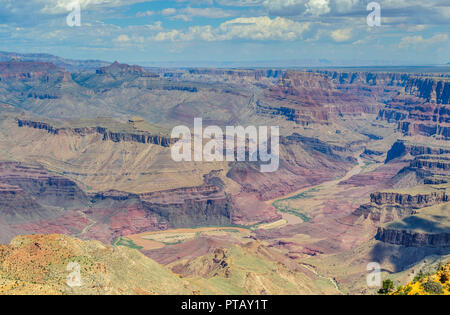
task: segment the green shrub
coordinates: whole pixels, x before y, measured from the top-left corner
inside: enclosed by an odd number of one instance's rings
[[[393,291],[394,289],[394,282],[392,280],[388,279],[387,279],[383,281],[382,288],[377,292],[380,294],[387,294]]]
[[[422,285],[425,291],[431,294],[437,294],[435,295],[442,294],[443,294],[443,288],[441,284],[433,281],[430,279]]]

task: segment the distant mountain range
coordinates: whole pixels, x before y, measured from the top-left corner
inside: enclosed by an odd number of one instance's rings
[[[407,65],[399,66],[390,61],[369,61],[361,60],[333,61],[326,59],[304,59],[300,60],[272,60],[250,61],[182,61],[142,61],[133,63],[154,71],[158,68],[175,68],[179,69],[186,68],[272,68],[289,68],[293,69],[300,68],[348,68],[353,71],[355,66],[359,64],[358,68],[365,68],[366,71],[373,71],[379,68],[383,71],[388,71],[384,68],[389,67],[389,71],[398,72],[398,71],[411,72],[412,68],[415,72],[440,72],[447,71],[446,67],[449,63],[440,65]],[[24,61],[30,61],[49,62],[70,72],[85,71],[95,71],[102,67],[109,66],[112,62],[100,60],[84,60],[68,59],[44,53],[32,53],[24,54],[13,52],[0,52],[0,62],[9,61],[13,59],[18,59]],[[124,60],[119,61],[124,62]]]
[[[23,54],[12,52],[0,52],[0,62],[8,61],[16,59],[23,61],[32,61],[47,62],[52,63],[70,72],[83,71],[94,71],[102,67],[110,65],[112,63],[108,62],[99,60],[77,60],[67,59],[52,55],[39,53]]]

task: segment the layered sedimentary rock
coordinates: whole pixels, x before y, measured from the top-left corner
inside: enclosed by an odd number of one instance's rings
[[[65,71],[51,63],[47,63],[30,61],[21,61],[13,60],[9,62],[0,62],[0,81],[9,81],[13,80],[22,81],[30,81],[37,80],[48,83],[56,83],[56,81],[71,81],[71,77],[69,73]]]
[[[48,172],[40,166],[28,165],[16,162],[2,162],[0,165],[0,183],[4,183],[10,185],[18,187],[25,192],[41,203],[52,206],[59,207],[76,207],[86,203],[87,199],[86,195],[78,186],[75,182],[67,178],[54,174]]]
[[[174,228],[207,225],[227,225],[231,224],[231,197],[227,195],[216,186],[203,186],[199,187],[187,188],[145,194],[140,195],[144,207],[149,210],[155,213],[169,223],[170,227]]]
[[[380,111],[378,117],[389,122],[394,122],[398,124],[398,129],[402,131],[405,135],[419,135],[432,136],[439,139],[450,140],[450,109],[449,105],[450,83],[447,79],[412,77],[406,83],[404,93],[396,96],[386,103],[386,107]]]
[[[358,209],[353,212],[353,216],[367,218],[378,224],[382,224],[386,223],[415,214],[418,209],[444,203],[449,201],[449,196],[445,190],[443,191],[434,191],[415,194],[410,194],[398,192],[377,192],[370,195],[371,202],[367,204],[361,205]]]
[[[312,124],[328,124],[332,120],[341,115],[358,115],[362,113],[375,113],[379,110],[380,106],[377,100],[377,96],[384,93],[382,87],[378,90],[367,88],[367,83],[355,84],[353,91],[349,92],[348,88],[344,87],[342,82],[337,82],[327,74],[307,72],[286,71],[279,83],[271,87],[265,91],[263,100],[256,103],[257,112],[262,115],[271,116],[283,116],[288,120],[292,121],[304,126],[308,126]]]
[[[428,102],[434,102],[437,104],[449,104],[450,96],[450,82],[432,78],[411,78],[407,83],[405,89],[406,92],[426,100]]]
[[[380,205],[387,205],[385,204],[404,206],[416,208],[420,208],[429,206],[449,201],[449,197],[446,191],[438,191],[436,192],[426,193],[414,195],[401,193],[391,192],[379,192],[371,194],[371,202]]]
[[[144,76],[155,77],[159,78],[159,75],[150,73],[145,70],[145,69],[141,67],[136,65],[132,66],[125,64],[121,64],[116,61],[112,64],[105,67],[102,67],[97,70],[96,69],[96,74],[101,75],[111,75],[116,76],[131,75]]]
[[[383,228],[379,228],[376,237],[376,239],[389,244],[400,245],[408,247],[422,247],[426,246],[439,247],[450,247],[450,233],[429,234],[427,233],[412,232],[401,230],[395,230]]]
[[[70,72],[83,71],[94,71],[99,68],[110,64],[111,63],[99,60],[77,60],[67,59],[60,57],[48,54],[42,53],[27,53],[25,54],[13,52],[0,52],[0,60],[5,62],[13,60],[19,61],[25,61],[44,62],[51,63],[65,70]]]
[[[450,171],[450,153],[445,155],[424,155],[417,157],[412,161],[410,166],[414,168],[432,171],[439,173],[446,173]]]
[[[392,147],[387,154],[386,164],[392,160],[404,157],[405,155],[410,154],[411,156],[428,155],[441,155],[445,154],[450,153],[450,148],[447,147],[430,144],[414,143],[403,140],[398,140]]]
[[[409,165],[402,169],[393,180],[396,184],[396,187],[411,187],[416,185],[429,184],[444,184],[449,182],[450,174],[449,155],[450,149],[444,145],[433,144],[432,142],[427,144],[423,143],[414,143],[398,140],[387,153],[386,163],[390,163],[393,161],[401,161],[408,162]]]
[[[148,144],[156,144],[164,147],[168,147],[177,140],[172,139],[167,136],[158,135],[154,135],[147,133],[120,132],[110,130],[106,127],[100,127],[102,126],[95,127],[73,128],[61,128],[55,127],[48,123],[29,120],[17,119],[18,127],[27,127],[45,130],[52,134],[71,133],[84,136],[95,133],[101,134],[104,141],[122,142],[120,141],[134,142]]]
[[[63,233],[84,238],[93,238],[108,243],[120,236],[131,234],[182,227],[241,224],[248,225],[279,220],[280,216],[273,207],[265,204],[253,196],[238,195],[234,196],[224,191],[224,184],[220,178],[220,170],[212,172],[204,176],[204,185],[149,193],[136,194],[113,190],[86,194],[74,180],[48,172],[43,167],[14,162],[1,162],[0,167],[0,223],[6,222],[22,233]],[[9,233],[0,235],[6,241],[17,234]]]
[[[328,76],[333,82],[344,85],[363,85],[389,87],[401,87],[405,86],[410,77],[410,74],[402,73],[390,73],[384,72],[382,73],[362,72],[331,71],[326,70],[324,71],[318,71]]]
[[[425,184],[445,184],[450,182],[450,173],[449,169],[450,165],[448,154],[444,155],[417,156],[411,161],[409,166],[400,171],[398,175],[393,179],[397,182],[396,187],[405,186],[414,186],[414,183],[418,185]],[[409,180],[410,185],[407,184]]]
[[[10,224],[20,222],[26,222],[32,219],[41,218],[52,213],[43,207],[38,203],[32,197],[19,187],[10,185],[4,183],[0,183],[0,216],[3,222]]]
[[[306,137],[296,133],[286,137],[281,137],[280,143],[286,145],[293,145],[300,144],[307,149],[319,152],[327,156],[336,158],[342,155],[351,154],[350,148],[344,146],[331,143],[324,142],[317,138]]]

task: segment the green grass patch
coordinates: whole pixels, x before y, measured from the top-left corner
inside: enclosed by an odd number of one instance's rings
[[[315,187],[305,192],[303,192],[294,196],[278,200],[272,203],[272,204],[278,211],[294,215],[300,218],[305,222],[309,222],[313,219],[311,218],[305,214],[298,211],[288,206],[282,204],[282,203],[287,201],[294,200],[307,199],[313,197],[309,194],[316,192],[318,192],[321,190],[319,187]]]
[[[143,247],[136,245],[132,240],[121,237],[118,242],[115,243],[117,247],[118,246],[123,246],[128,247],[134,249],[140,250],[144,248]]]

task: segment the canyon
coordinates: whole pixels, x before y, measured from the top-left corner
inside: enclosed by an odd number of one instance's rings
[[[328,293],[374,293],[365,287],[366,265],[374,261],[381,262],[385,274],[399,275],[413,268],[423,259],[443,259],[450,255],[449,194],[450,183],[449,108],[450,78],[448,73],[427,73],[345,69],[153,69],[117,63],[89,62],[80,66],[75,61],[63,62],[56,63],[14,60],[0,61],[0,242],[13,245],[0,248],[0,258],[12,265],[19,238],[24,237],[27,250],[36,251],[29,241],[50,244],[49,251],[62,251],[72,258],[74,249],[83,252],[87,246],[94,246],[93,259],[98,260],[98,251],[111,251],[105,268],[116,271],[118,255],[138,257],[143,265],[150,278],[126,284],[126,292],[136,292],[136,286],[147,292],[167,293],[163,287],[152,287],[153,272],[160,272],[172,282],[175,293],[202,292],[212,294]],[[260,163],[250,161],[174,162],[170,151],[177,139],[171,139],[169,130],[178,125],[192,126],[195,117],[202,117],[204,125],[231,126],[278,126],[280,131],[280,167],[275,173],[260,173]],[[120,285],[114,282],[105,292],[117,292]],[[35,280],[27,276],[19,279],[30,286]],[[18,290],[5,275],[10,290]],[[59,281],[52,288],[65,292]],[[60,245],[62,241],[70,244],[70,251]],[[230,290],[224,293],[222,284],[229,286]],[[101,277],[92,271],[92,280]]]

